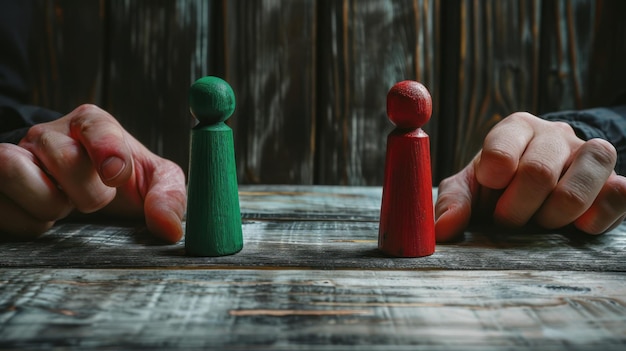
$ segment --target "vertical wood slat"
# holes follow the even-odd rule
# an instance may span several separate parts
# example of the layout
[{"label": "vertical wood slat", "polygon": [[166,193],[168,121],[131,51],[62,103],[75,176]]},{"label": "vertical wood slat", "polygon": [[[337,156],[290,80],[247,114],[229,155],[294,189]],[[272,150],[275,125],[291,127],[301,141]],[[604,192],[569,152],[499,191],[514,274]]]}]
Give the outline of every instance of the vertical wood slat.
[{"label": "vertical wood slat", "polygon": [[103,69],[104,5],[104,1],[70,1],[66,0],[52,1],[39,0],[33,2],[33,15],[31,33],[31,73],[33,81],[33,104],[66,113],[83,103],[101,104],[101,88]]},{"label": "vertical wood slat", "polygon": [[626,89],[623,84],[626,79],[626,66],[624,62],[626,55],[626,23],[623,19],[626,9],[626,2],[614,0],[596,1],[576,1],[553,0],[544,2],[543,13],[542,50],[543,61],[541,65],[541,83],[539,97],[539,111],[546,112],[570,109],[581,109],[597,106],[609,106],[619,102],[626,103]]},{"label": "vertical wood slat", "polygon": [[[318,99],[319,133],[317,146],[316,183],[323,184],[364,185],[382,184],[384,159],[387,133],[393,128],[386,115],[386,93],[396,82],[407,79],[419,80],[431,91],[435,105],[434,117],[425,128],[431,137],[431,146],[436,142],[439,122],[437,116],[437,85],[438,29],[436,19],[438,15],[439,1],[403,1],[373,2],[344,0],[346,1],[321,1],[319,34]],[[436,162],[436,148],[432,148],[432,162]]]},{"label": "vertical wood slat", "polygon": [[316,3],[312,0],[283,1],[275,0],[252,1],[250,0],[224,1],[224,76],[234,89],[237,101],[237,107],[233,116],[229,121],[234,130],[239,178],[243,183],[264,183],[313,184],[313,157],[315,150],[315,65]]},{"label": "vertical wood slat", "polygon": [[[583,106],[582,95],[585,88],[583,82],[588,74],[587,61],[579,54],[587,54],[590,47],[593,30],[592,26],[595,10],[595,4],[590,1],[573,2],[549,1],[544,4],[544,21],[545,25],[543,35],[544,60],[542,70],[542,74],[545,78],[542,88],[544,93],[541,97],[542,109],[547,110],[556,110]],[[575,22],[582,22],[578,27]]]},{"label": "vertical wood slat", "polygon": [[534,112],[537,108],[536,93],[538,85],[538,79],[540,48],[539,42],[540,24],[540,1],[508,0],[478,1],[461,0],[447,8],[447,18],[458,20],[457,25],[449,22],[444,40],[454,44],[446,46],[445,56],[450,56],[447,62],[454,65],[448,65],[443,69],[441,97],[442,120],[449,126],[443,132],[446,145],[442,146],[440,174],[449,175],[466,165],[480,148],[483,139],[492,126],[511,113],[517,111],[525,111]]},{"label": "vertical wood slat", "polygon": [[212,64],[212,34],[211,19],[213,3],[202,0],[156,1],[133,1],[109,0],[109,31],[107,40],[109,60],[107,69],[108,75],[105,88],[107,93],[106,108],[137,138],[155,152],[178,163],[184,169],[188,167],[189,137],[192,120],[188,108],[188,89],[193,81],[208,72]]}]

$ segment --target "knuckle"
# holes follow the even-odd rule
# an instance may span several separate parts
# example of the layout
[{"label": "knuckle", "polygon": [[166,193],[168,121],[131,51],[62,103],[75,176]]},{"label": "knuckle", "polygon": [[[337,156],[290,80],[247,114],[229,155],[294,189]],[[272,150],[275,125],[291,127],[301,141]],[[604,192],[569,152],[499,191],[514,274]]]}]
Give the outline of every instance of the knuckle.
[{"label": "knuckle", "polygon": [[528,123],[537,119],[537,117],[527,112],[523,112],[521,111],[519,112],[515,112],[508,116],[506,119],[510,121],[520,121],[526,123]]},{"label": "knuckle", "polygon": [[611,143],[607,141],[602,139],[597,138],[588,140],[585,144],[586,147],[595,161],[602,166],[607,167],[613,168],[616,162],[617,158],[617,152],[615,148]]},{"label": "knuckle", "polygon": [[454,181],[453,177],[448,177],[444,179],[439,183],[438,188],[441,190],[443,187],[444,189],[450,186]]},{"label": "knuckle", "polygon": [[66,161],[70,160],[77,155],[79,146],[75,140],[65,137],[59,132],[50,129],[40,124],[31,127],[23,140],[25,144],[20,143],[20,146],[36,155],[39,160],[47,164],[47,166],[52,166],[58,164],[62,164]]},{"label": "knuckle", "polygon": [[70,130],[81,133],[87,132],[92,129],[95,123],[96,119],[98,119],[97,115],[92,112],[85,112],[86,109],[82,109],[75,117],[71,119],[70,124]]},{"label": "knuckle", "polygon": [[551,189],[555,187],[560,175],[555,173],[549,164],[540,160],[530,160],[520,164],[518,172],[524,176],[532,185],[541,189]]},{"label": "knuckle", "polygon": [[42,136],[47,134],[47,130],[44,124],[37,124],[30,127],[27,132],[23,139],[24,141],[34,143],[41,139]]},{"label": "knuckle", "polygon": [[510,123],[517,126],[529,129],[534,129],[541,125],[543,125],[551,122],[546,121],[530,113],[526,112],[514,112],[502,121],[504,122]]},{"label": "knuckle", "polygon": [[575,133],[571,126],[568,123],[560,121],[553,121],[552,124],[552,128],[558,129],[561,133],[575,135]]},{"label": "knuckle", "polygon": [[620,209],[618,210],[622,212],[626,212],[626,179],[622,176],[617,176],[613,177],[609,177],[605,185],[608,192],[607,198],[613,208]]},{"label": "knuckle", "polygon": [[589,204],[589,202],[585,195],[587,192],[580,189],[569,187],[557,187],[553,193],[554,198],[557,199],[557,203],[566,204],[567,208],[574,210],[587,207]]},{"label": "knuckle", "polygon": [[31,127],[27,133],[26,140],[30,143],[32,148],[31,151],[37,150],[44,154],[55,154],[59,149],[61,141],[57,132],[50,130],[44,126],[40,124]]},{"label": "knuckle", "polygon": [[500,165],[507,168],[512,167],[516,164],[517,160],[515,155],[508,151],[504,148],[490,148],[488,149],[483,149],[481,157],[483,161],[487,161],[492,163],[496,165]]},{"label": "knuckle", "polygon": [[76,108],[70,123],[73,126],[78,126],[84,124],[93,124],[95,121],[103,119],[110,120],[115,120],[109,113],[97,106],[92,104],[83,104]]},{"label": "knuckle", "polygon": [[101,114],[105,112],[101,108],[96,105],[86,103],[88,104],[82,104],[75,109],[74,112],[75,112],[77,117],[84,116],[90,116],[96,114]]}]

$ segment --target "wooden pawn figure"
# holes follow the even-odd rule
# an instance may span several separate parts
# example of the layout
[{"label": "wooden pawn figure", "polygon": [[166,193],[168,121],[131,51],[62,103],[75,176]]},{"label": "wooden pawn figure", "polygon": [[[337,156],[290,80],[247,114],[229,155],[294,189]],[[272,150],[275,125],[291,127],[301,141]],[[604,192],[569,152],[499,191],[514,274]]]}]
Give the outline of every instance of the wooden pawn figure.
[{"label": "wooden pawn figure", "polygon": [[242,226],[239,201],[232,129],[224,123],[235,111],[235,95],[229,84],[220,78],[208,76],[199,79],[190,87],[189,100],[191,114],[199,121],[191,133],[191,145],[188,181],[188,196],[185,239],[186,254],[194,256],[220,256],[233,254],[239,252],[243,246]]},{"label": "wooden pawn figure", "polygon": [[435,250],[434,215],[433,205],[429,137],[421,128],[430,118],[432,113],[432,101],[428,90],[417,81],[402,81],[392,87],[387,96],[387,113],[390,121],[397,127],[388,135],[380,219],[378,245],[380,250],[388,255],[399,257],[418,257],[432,255]]}]

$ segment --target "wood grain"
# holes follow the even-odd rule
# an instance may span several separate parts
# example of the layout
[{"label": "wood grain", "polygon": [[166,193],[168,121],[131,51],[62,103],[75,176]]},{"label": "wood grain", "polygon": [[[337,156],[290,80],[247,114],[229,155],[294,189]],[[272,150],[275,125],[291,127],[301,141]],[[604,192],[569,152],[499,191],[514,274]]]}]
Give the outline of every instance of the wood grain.
[{"label": "wood grain", "polygon": [[418,257],[432,255],[435,250],[435,223],[434,216],[429,145],[429,138],[420,127],[414,130],[404,130],[396,127],[389,135],[387,139],[387,149],[378,236],[378,248],[386,254],[398,257]]},{"label": "wood grain", "polygon": [[449,128],[442,131],[439,145],[442,161],[440,171],[448,175],[459,170],[470,161],[480,148],[484,137],[493,125],[513,112],[520,111],[536,112],[537,102],[538,77],[540,58],[541,8],[539,1],[507,0],[476,1],[465,0],[449,3],[445,9],[447,28],[444,40],[449,43],[445,49],[445,68],[442,72],[441,113]]},{"label": "wood grain", "polygon": [[64,0],[54,1],[32,1],[33,7],[31,37],[31,54],[32,103],[67,114],[79,105],[86,103],[102,104],[102,84],[104,77],[105,54],[104,37],[106,37],[104,0],[80,2]]},{"label": "wood grain", "polygon": [[619,1],[578,1],[550,0],[543,3],[543,20],[541,77],[540,110],[546,112],[573,109],[580,109],[598,106],[609,106],[619,103],[626,104],[626,89],[623,85],[626,69],[622,63],[626,53],[626,24],[618,17],[626,11],[626,3]]},{"label": "wood grain", "polygon": [[[316,153],[316,184],[366,185],[382,185],[386,135],[392,128],[385,111],[387,91],[397,82],[407,79],[419,80],[433,93],[434,116],[424,129],[436,140],[438,127],[438,60],[439,28],[436,20],[439,15],[439,1],[322,1],[319,18],[319,35],[320,39],[318,85],[318,133]],[[437,162],[437,150],[433,148],[432,161]]]},{"label": "wood grain", "polygon": [[548,233],[538,230],[515,233],[490,229],[473,229],[466,231],[464,241],[454,244],[438,245],[433,256],[416,259],[397,259],[386,257],[377,250],[378,222],[297,221],[253,221],[243,219],[244,249],[236,255],[216,258],[185,258],[184,241],[174,245],[165,245],[157,241],[138,223],[136,227],[105,224],[59,224],[46,235],[33,242],[2,243],[3,258],[0,267],[9,268],[29,267],[90,268],[121,267],[225,267],[233,268],[252,267],[294,267],[322,269],[381,269],[404,270],[445,269],[509,269],[513,270],[626,271],[625,225],[607,234],[597,237],[573,233]]},{"label": "wood grain", "polygon": [[160,269],[120,270],[98,269],[89,271],[70,269],[2,269],[0,273],[0,348],[7,349],[138,349],[167,350],[171,349],[374,350],[500,350],[504,348],[519,350],[588,350],[593,349],[618,350],[626,343],[626,273],[509,271],[424,271],[214,270]]},{"label": "wood grain", "polygon": [[243,237],[234,150],[233,134],[232,129],[222,122],[213,125],[193,127],[191,140],[191,160],[189,170],[188,196],[185,232],[185,251],[187,255],[200,256],[220,256],[233,254],[240,251],[243,246]]},{"label": "wood grain", "polygon": [[355,186],[343,187],[338,186],[256,185],[244,185],[239,188],[240,200],[243,205],[242,212],[244,218],[252,220],[276,220],[280,221],[297,220],[326,220],[365,221],[374,222],[378,221],[380,211],[382,191],[381,187],[359,187]]},{"label": "wood grain", "polygon": [[[380,209],[380,188],[326,187],[318,193],[316,187],[281,187],[243,186],[241,204],[243,219],[244,249],[236,255],[212,258],[194,258],[185,256],[184,241],[174,245],[165,245],[153,238],[142,223],[64,223],[55,227],[42,237],[32,242],[3,242],[0,246],[3,256],[0,267],[9,268],[42,267],[76,268],[137,267],[220,267],[239,268],[262,267],[270,269],[277,267],[293,267],[323,269],[374,269],[407,270],[444,269],[465,270],[470,269],[523,270],[609,271],[626,272],[626,223],[604,235],[594,236],[573,232],[553,232],[532,228],[524,228],[518,231],[504,230],[488,225],[476,226],[466,231],[463,240],[453,244],[437,245],[435,255],[417,259],[397,259],[386,257],[377,250],[378,216]],[[264,212],[255,211],[263,205]]]},{"label": "wood grain", "polygon": [[136,1],[109,0],[107,43],[108,51],[105,107],[122,123],[125,128],[156,153],[174,161],[186,170],[189,158],[189,137],[192,121],[188,104],[188,91],[192,82],[210,73],[213,48],[212,43],[212,1],[197,0],[159,1],[146,0]]},{"label": "wood grain", "polygon": [[311,0],[285,1],[270,0],[256,1],[238,0],[224,2],[223,58],[225,78],[232,86],[237,98],[237,108],[230,122],[235,136],[237,165],[240,183],[282,184],[312,184],[314,171],[315,133],[316,23],[316,2]]}]

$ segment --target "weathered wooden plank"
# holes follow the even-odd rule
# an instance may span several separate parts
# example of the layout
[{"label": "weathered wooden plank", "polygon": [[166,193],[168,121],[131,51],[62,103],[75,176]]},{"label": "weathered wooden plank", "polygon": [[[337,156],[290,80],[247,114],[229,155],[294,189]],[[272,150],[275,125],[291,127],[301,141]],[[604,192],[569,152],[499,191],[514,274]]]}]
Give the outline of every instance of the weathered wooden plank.
[{"label": "weathered wooden plank", "polygon": [[419,80],[431,91],[434,101],[434,117],[425,128],[431,137],[433,164],[437,159],[437,131],[440,124],[438,116],[438,63],[439,29],[437,19],[439,15],[439,0],[395,1],[321,1],[319,21],[320,45],[319,49],[318,100],[318,138],[316,152],[316,184],[368,185],[382,185],[386,138],[392,127],[386,116],[386,96],[388,91],[396,82],[407,79]]},{"label": "weathered wooden plank", "polygon": [[446,122],[446,128],[441,128],[439,150],[441,159],[440,172],[445,176],[461,169],[475,154],[480,148],[485,135],[494,124],[514,111],[527,111],[536,113],[537,105],[538,76],[540,57],[541,6],[539,0],[491,0],[485,1],[461,0],[454,2],[446,2],[445,13],[446,18],[445,45],[441,87],[441,120]]},{"label": "weathered wooden plank", "polygon": [[32,89],[33,99],[31,103],[64,113],[68,112],[83,103],[102,104],[101,85],[103,80],[105,23],[104,0],[96,1],[70,1],[66,0],[54,1],[33,1],[33,12],[31,36],[32,49],[31,56],[31,76],[34,83]]},{"label": "weathered wooden plank", "polygon": [[313,184],[313,157],[315,150],[315,27],[316,3],[311,0],[286,1],[270,0],[256,1],[238,0],[224,2],[224,28],[223,33],[225,46],[223,50],[224,76],[232,86],[237,99],[237,108],[229,123],[233,127],[239,178],[242,183]]},{"label": "weathered wooden plank", "polygon": [[404,270],[447,269],[459,270],[474,269],[505,269],[595,271],[626,271],[626,225],[599,237],[573,233],[563,234],[529,230],[515,233],[496,230],[468,230],[463,241],[455,244],[437,245],[435,255],[416,259],[401,259],[385,257],[377,249],[378,222],[314,221],[257,221],[243,220],[244,249],[236,255],[211,258],[185,257],[184,242],[173,245],[164,245],[158,242],[140,225],[136,227],[105,224],[85,224],[67,223],[56,226],[44,236],[32,242],[1,242],[0,246],[3,256],[0,267],[189,267],[310,267],[320,269],[400,269]]},{"label": "weathered wooden plank", "polygon": [[417,259],[401,259],[385,257],[377,249],[380,187],[323,187],[243,186],[241,194],[241,205],[243,216],[244,249],[236,255],[216,258],[194,258],[185,256],[184,242],[173,245],[164,245],[156,241],[140,223],[101,223],[91,224],[66,222],[56,226],[40,239],[30,242],[1,242],[0,247],[3,256],[0,267],[223,267],[239,268],[254,267],[312,267],[322,269],[344,269],[349,268],[421,270],[426,269],[501,269],[626,271],[626,223],[605,235],[595,236],[569,232],[552,232],[530,228],[514,231],[500,229],[488,226],[472,228],[466,231],[464,240],[452,244],[438,245],[433,256]]},{"label": "weathered wooden plank", "polygon": [[106,107],[128,130],[153,151],[178,163],[184,169],[188,169],[189,137],[192,120],[188,105],[188,90],[192,82],[210,72],[213,51],[219,49],[212,46],[213,41],[212,14],[214,2],[201,0],[155,1],[148,0],[133,1],[109,0],[109,11],[107,45],[108,49],[106,92]]},{"label": "weathered wooden plank", "polygon": [[298,220],[333,220],[356,221],[378,221],[380,211],[382,191],[381,187],[368,187],[310,186],[260,185],[252,186],[240,186],[240,200],[242,207],[242,215],[247,219]]},{"label": "weathered wooden plank", "polygon": [[579,1],[551,0],[543,2],[542,51],[543,58],[540,85],[540,111],[547,112],[568,109],[579,109],[597,106],[608,106],[618,103],[626,104],[626,90],[623,83],[626,79],[626,68],[623,63],[626,52],[626,24],[623,20],[623,15],[626,11],[626,3],[622,1]]},{"label": "weathered wooden plank", "polygon": [[1,269],[0,274],[0,349],[46,349],[53,347],[72,349],[163,349],[390,350],[492,350],[509,349],[532,350],[610,350],[622,348],[626,340],[626,277],[625,273],[508,271],[347,271],[285,270],[115,270]]}]

